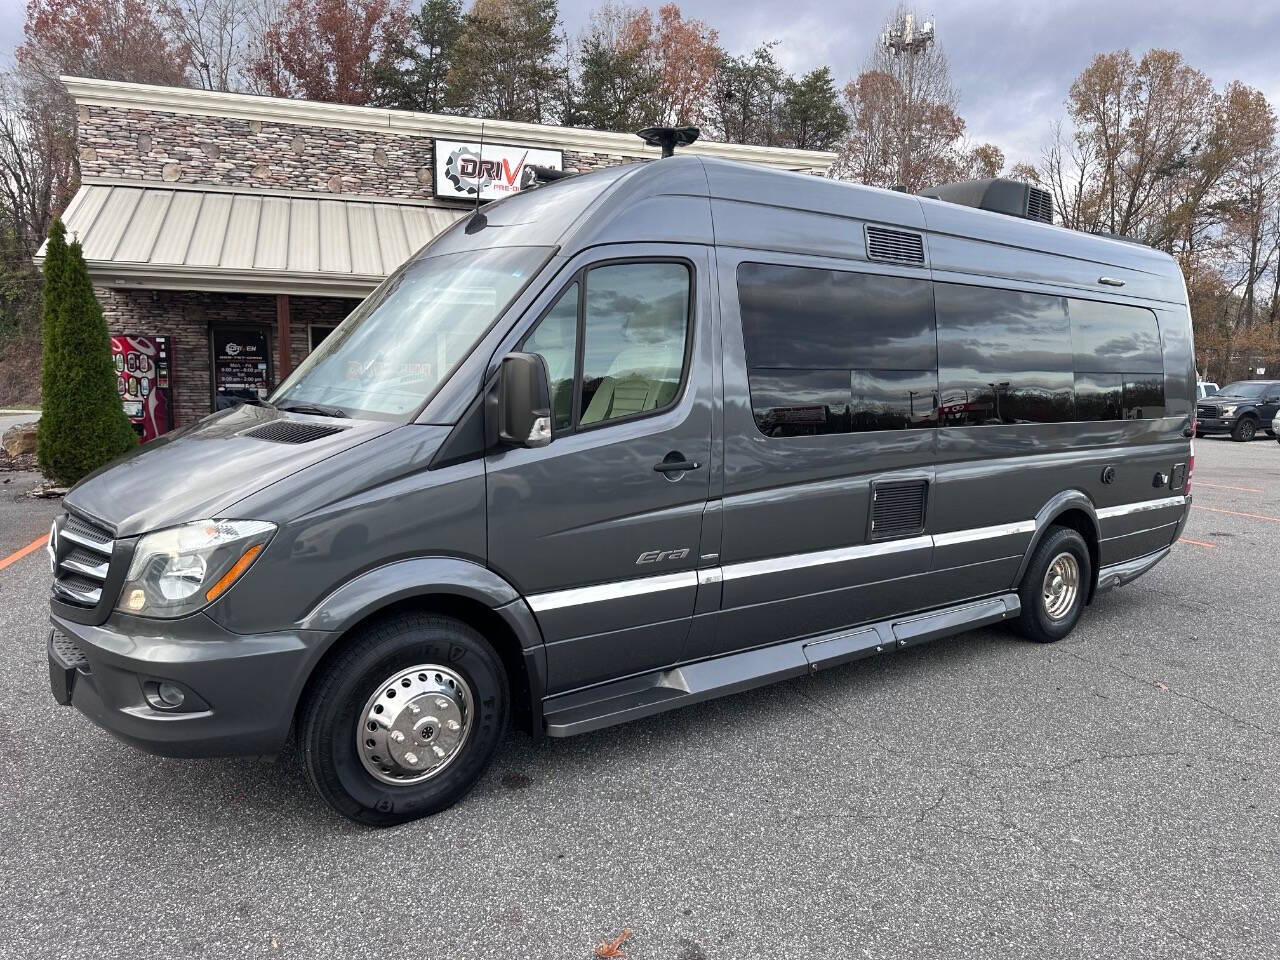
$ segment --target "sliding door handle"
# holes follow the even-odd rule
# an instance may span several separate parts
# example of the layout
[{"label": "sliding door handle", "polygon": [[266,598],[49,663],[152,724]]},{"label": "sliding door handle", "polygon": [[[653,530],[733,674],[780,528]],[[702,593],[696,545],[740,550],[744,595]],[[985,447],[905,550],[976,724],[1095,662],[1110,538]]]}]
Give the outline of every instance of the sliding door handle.
[{"label": "sliding door handle", "polygon": [[685,459],[681,453],[668,454],[664,460],[654,465],[654,471],[666,474],[687,472],[698,469],[703,465],[699,462]]}]

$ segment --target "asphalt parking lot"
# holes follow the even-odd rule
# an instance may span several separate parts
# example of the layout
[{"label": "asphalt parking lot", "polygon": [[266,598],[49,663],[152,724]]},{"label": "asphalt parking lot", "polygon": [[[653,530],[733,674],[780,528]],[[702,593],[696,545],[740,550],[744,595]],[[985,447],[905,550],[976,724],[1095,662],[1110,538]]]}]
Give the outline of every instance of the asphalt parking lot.
[{"label": "asphalt parking lot", "polygon": [[[297,760],[163,761],[130,750],[50,698],[45,655],[48,563],[39,549],[0,568],[0,617],[9,651],[0,664],[0,955],[7,957],[262,957],[589,958],[598,942],[632,928],[624,947],[632,958],[935,957],[1280,957],[1280,444],[1197,440],[1194,513],[1172,557],[1143,579],[1098,601],[1071,638],[1044,648],[991,629],[576,739],[537,742],[513,733],[484,781],[466,802],[433,819],[378,833],[337,820],[312,794]],[[16,501],[15,492],[35,478],[11,474],[0,490],[0,558],[40,538],[59,505]]]}]

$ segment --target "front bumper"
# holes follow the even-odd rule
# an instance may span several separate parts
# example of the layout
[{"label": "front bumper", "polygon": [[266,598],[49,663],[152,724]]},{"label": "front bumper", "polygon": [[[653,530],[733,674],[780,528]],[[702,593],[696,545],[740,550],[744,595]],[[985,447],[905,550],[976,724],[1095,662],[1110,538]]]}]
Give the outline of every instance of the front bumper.
[{"label": "front bumper", "polygon": [[1231,418],[1197,418],[1196,423],[1196,429],[1197,433],[1211,434],[1214,433],[1229,433],[1233,429],[1237,419],[1233,417]]},{"label": "front bumper", "polygon": [[[278,752],[288,738],[294,712],[303,684],[329,637],[311,630],[248,636],[229,633],[205,615],[199,614],[179,620],[159,621],[115,615],[101,626],[82,625],[53,615],[48,650],[51,687],[55,701],[71,705],[114,736],[142,750],[163,756],[188,757],[271,754]],[[146,694],[159,681],[175,682],[189,692],[187,700],[180,709],[158,709]]]}]

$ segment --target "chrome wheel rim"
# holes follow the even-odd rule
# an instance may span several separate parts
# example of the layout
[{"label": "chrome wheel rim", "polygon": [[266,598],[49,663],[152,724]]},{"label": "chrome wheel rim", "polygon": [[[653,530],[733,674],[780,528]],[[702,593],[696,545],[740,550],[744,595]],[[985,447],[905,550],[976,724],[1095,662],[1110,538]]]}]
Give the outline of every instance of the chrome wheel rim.
[{"label": "chrome wheel rim", "polygon": [[455,760],[467,742],[472,726],[474,697],[468,683],[457,673],[441,665],[421,664],[397,672],[378,685],[359,714],[356,736],[358,754],[365,769],[379,782],[399,786],[416,784],[437,776]]},{"label": "chrome wheel rim", "polygon": [[1079,592],[1080,568],[1075,556],[1070,553],[1064,552],[1055,557],[1048,567],[1043,584],[1043,601],[1046,614],[1051,620],[1058,621],[1063,619],[1071,612]]}]

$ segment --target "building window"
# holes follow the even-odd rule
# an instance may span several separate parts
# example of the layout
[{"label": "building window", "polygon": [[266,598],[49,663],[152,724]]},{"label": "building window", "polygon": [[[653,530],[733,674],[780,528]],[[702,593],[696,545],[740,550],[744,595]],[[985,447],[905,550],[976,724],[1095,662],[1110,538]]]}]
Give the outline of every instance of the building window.
[{"label": "building window", "polygon": [[336,325],[308,324],[308,352],[313,351],[336,329]]}]

